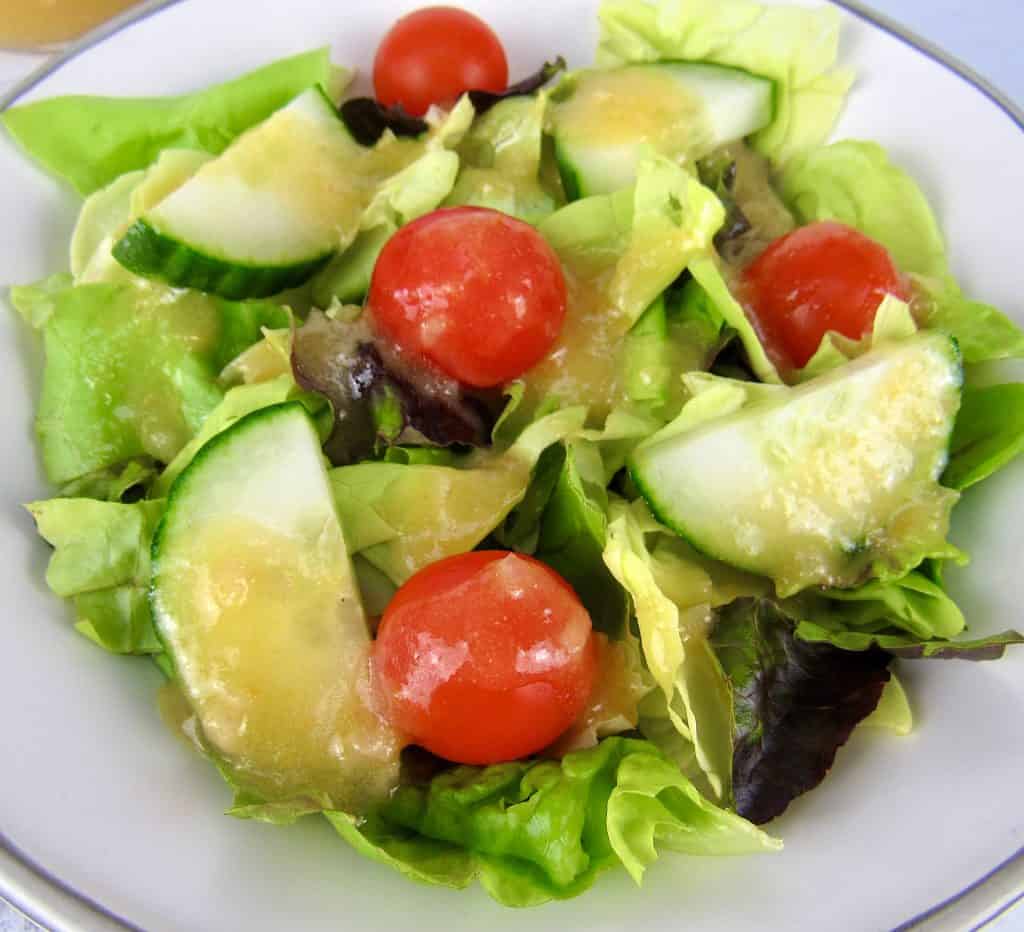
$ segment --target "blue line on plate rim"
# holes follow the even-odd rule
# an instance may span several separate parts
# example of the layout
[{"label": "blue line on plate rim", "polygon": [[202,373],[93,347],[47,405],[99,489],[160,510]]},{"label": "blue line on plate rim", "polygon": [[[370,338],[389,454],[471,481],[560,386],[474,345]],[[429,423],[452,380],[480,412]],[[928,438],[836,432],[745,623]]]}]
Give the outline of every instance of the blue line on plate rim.
[{"label": "blue line on plate rim", "polygon": [[[965,888],[896,927],[892,932],[910,932],[921,923],[939,914],[971,893],[979,889],[1008,866],[1024,859],[1024,845],[1015,852]],[[1020,890],[1012,899],[998,905],[991,911],[985,910],[985,917],[971,927],[971,932],[976,932],[1005,913],[1024,898],[1024,890]]]},{"label": "blue line on plate rim", "polygon": [[[4,832],[0,830],[0,849],[21,863],[40,878],[78,901],[97,914],[118,924],[133,932],[145,932],[142,928],[113,912],[96,900],[62,880],[13,843]],[[38,911],[4,892],[4,896],[13,907],[43,929],[47,928]]]},{"label": "blue line on plate rim", "polygon": [[[891,19],[855,0],[827,0],[832,4],[887,34],[936,63],[974,88],[1005,114],[1024,133],[1024,111],[1005,94],[961,60]],[[125,29],[183,0],[151,0],[87,35],[33,72],[0,101],[1,113],[69,61]],[[131,930],[140,930],[135,925],[58,878],[21,851],[0,830],[0,847],[43,880],[76,899],[98,914]],[[980,888],[1007,867],[1024,859],[1024,846],[991,870],[960,891],[896,927],[893,932],[910,930]],[[1024,898],[1024,889],[1015,898],[1003,904],[973,927],[974,932],[1001,916]],[[32,911],[17,903],[11,894],[0,891],[20,911],[35,921]]]},{"label": "blue line on plate rim", "polygon": [[935,44],[893,20],[856,0],[829,0],[827,1],[888,34],[903,44],[925,56],[979,91],[1002,111],[1020,130],[1024,131],[1024,110],[1011,100],[1009,96],[960,59],[945,51]]}]

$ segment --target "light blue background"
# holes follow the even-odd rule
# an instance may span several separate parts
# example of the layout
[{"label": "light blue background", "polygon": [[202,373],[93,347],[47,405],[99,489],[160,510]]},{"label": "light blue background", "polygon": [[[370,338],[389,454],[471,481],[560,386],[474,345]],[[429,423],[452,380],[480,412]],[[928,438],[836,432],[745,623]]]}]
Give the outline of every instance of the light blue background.
[{"label": "light blue background", "polygon": [[[874,0],[873,7],[956,56],[987,79],[1019,105],[1024,106],[1024,54],[1021,47],[1024,36],[1024,0]],[[23,920],[0,901],[0,932],[36,932],[36,926]],[[988,927],[988,932],[1024,932],[1024,906]],[[425,5],[434,0],[423,0]]]},{"label": "light blue background", "polygon": [[871,6],[954,55],[990,81],[1020,106],[1024,106],[1024,58],[1021,47],[1024,36],[1024,0],[864,0]]}]

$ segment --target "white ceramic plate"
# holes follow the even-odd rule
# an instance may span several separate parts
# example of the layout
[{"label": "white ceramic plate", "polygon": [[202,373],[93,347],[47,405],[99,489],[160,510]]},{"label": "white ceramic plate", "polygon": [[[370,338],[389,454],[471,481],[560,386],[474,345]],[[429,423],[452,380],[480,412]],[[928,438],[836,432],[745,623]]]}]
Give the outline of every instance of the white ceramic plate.
[{"label": "white ceramic plate", "polygon": [[[832,776],[772,826],[787,842],[784,854],[738,859],[663,858],[638,891],[622,871],[606,875],[583,898],[525,913],[501,910],[478,889],[460,893],[418,886],[354,854],[318,819],[281,829],[225,818],[228,793],[211,767],[172,738],[159,722],[154,701],[160,675],[147,663],[105,656],[72,631],[65,607],[42,584],[47,551],[18,503],[46,495],[29,429],[38,386],[38,348],[10,312],[0,314],[0,386],[4,484],[0,516],[3,610],[0,620],[0,890],[51,928],[110,929],[122,922],[150,930],[392,929],[525,928],[535,931],[580,929],[883,929],[910,922],[1018,854],[1024,834],[1024,650],[992,665],[941,662],[904,666],[919,725],[910,739],[860,732],[840,753]],[[875,137],[922,181],[948,232],[955,270],[968,290],[1024,320],[1019,231],[1024,208],[1024,134],[1013,116],[947,67],[865,20],[846,13],[842,55],[861,75],[837,135]],[[24,100],[71,92],[166,94],[227,78],[278,56],[330,42],[338,61],[367,68],[378,38],[395,16],[421,1],[249,3],[245,0],[190,0],[149,15],[88,48],[31,88]],[[957,513],[954,539],[973,553],[975,565],[949,579],[977,634],[1018,625],[1024,600],[1024,459],[970,494]],[[62,268],[77,202],[0,140],[0,283],[24,282]],[[461,0],[490,21],[506,41],[513,75],[526,73],[558,52],[577,65],[588,61],[596,40],[595,0]],[[1022,885],[1019,858],[941,919],[945,928],[974,921],[1016,897]]]}]

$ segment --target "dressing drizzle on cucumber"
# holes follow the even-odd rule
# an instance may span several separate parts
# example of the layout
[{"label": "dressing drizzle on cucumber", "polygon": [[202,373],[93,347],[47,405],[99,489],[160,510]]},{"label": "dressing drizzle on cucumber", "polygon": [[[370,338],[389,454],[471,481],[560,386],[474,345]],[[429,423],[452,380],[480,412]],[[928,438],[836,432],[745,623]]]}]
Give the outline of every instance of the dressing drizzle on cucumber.
[{"label": "dressing drizzle on cucumber", "polygon": [[385,793],[397,778],[398,738],[370,706],[368,658],[371,640],[313,422],[300,403],[289,403],[255,411],[207,443],[173,484],[154,543],[152,603],[158,633],[172,658],[178,683],[196,714],[203,744],[218,757],[237,782],[268,800],[327,799],[335,806],[360,808]]},{"label": "dressing drizzle on cucumber", "polygon": [[945,539],[950,512],[959,494],[939,485],[960,396],[962,375],[959,351],[949,337],[933,333],[883,347],[798,388],[775,387],[767,397],[686,430],[669,427],[639,446],[630,459],[631,475],[658,518],[706,554],[734,566],[773,578],[780,595],[789,595],[808,586],[851,587],[871,576],[899,577],[927,557],[952,555]]},{"label": "dressing drizzle on cucumber", "polygon": [[264,297],[303,283],[355,235],[363,212],[379,181],[403,167],[422,150],[418,142],[393,138],[370,150],[356,143],[321,88],[314,87],[241,137],[218,158],[202,166],[191,179],[146,212],[128,230],[114,248],[114,257],[132,272],[229,298]]},{"label": "dressing drizzle on cucumber", "polygon": [[633,182],[640,159],[648,152],[679,160],[700,158],[720,146],[742,139],[767,125],[774,117],[774,82],[742,70],[703,62],[662,62],[606,70],[582,71],[569,78],[561,91],[551,119],[556,155],[565,191],[570,200],[615,191]]}]

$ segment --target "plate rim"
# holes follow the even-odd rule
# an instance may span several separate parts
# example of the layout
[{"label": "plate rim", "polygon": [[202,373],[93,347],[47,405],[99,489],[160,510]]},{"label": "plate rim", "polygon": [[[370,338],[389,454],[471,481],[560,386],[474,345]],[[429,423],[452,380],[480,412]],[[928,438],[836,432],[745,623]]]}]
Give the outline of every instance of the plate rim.
[{"label": "plate rim", "polygon": [[[16,846],[0,828],[0,897],[18,912],[50,932],[73,932],[84,929],[97,932],[142,932],[138,926],[62,880]],[[892,932],[975,932],[1024,902],[1024,844],[996,866],[955,893],[898,925]],[[890,17],[857,0],[827,0],[825,1],[889,35],[949,71],[982,95],[1024,132],[1024,109],[965,62]],[[7,109],[68,62],[120,32],[185,0],[146,0],[90,32],[41,64],[0,99],[0,113]]]}]

